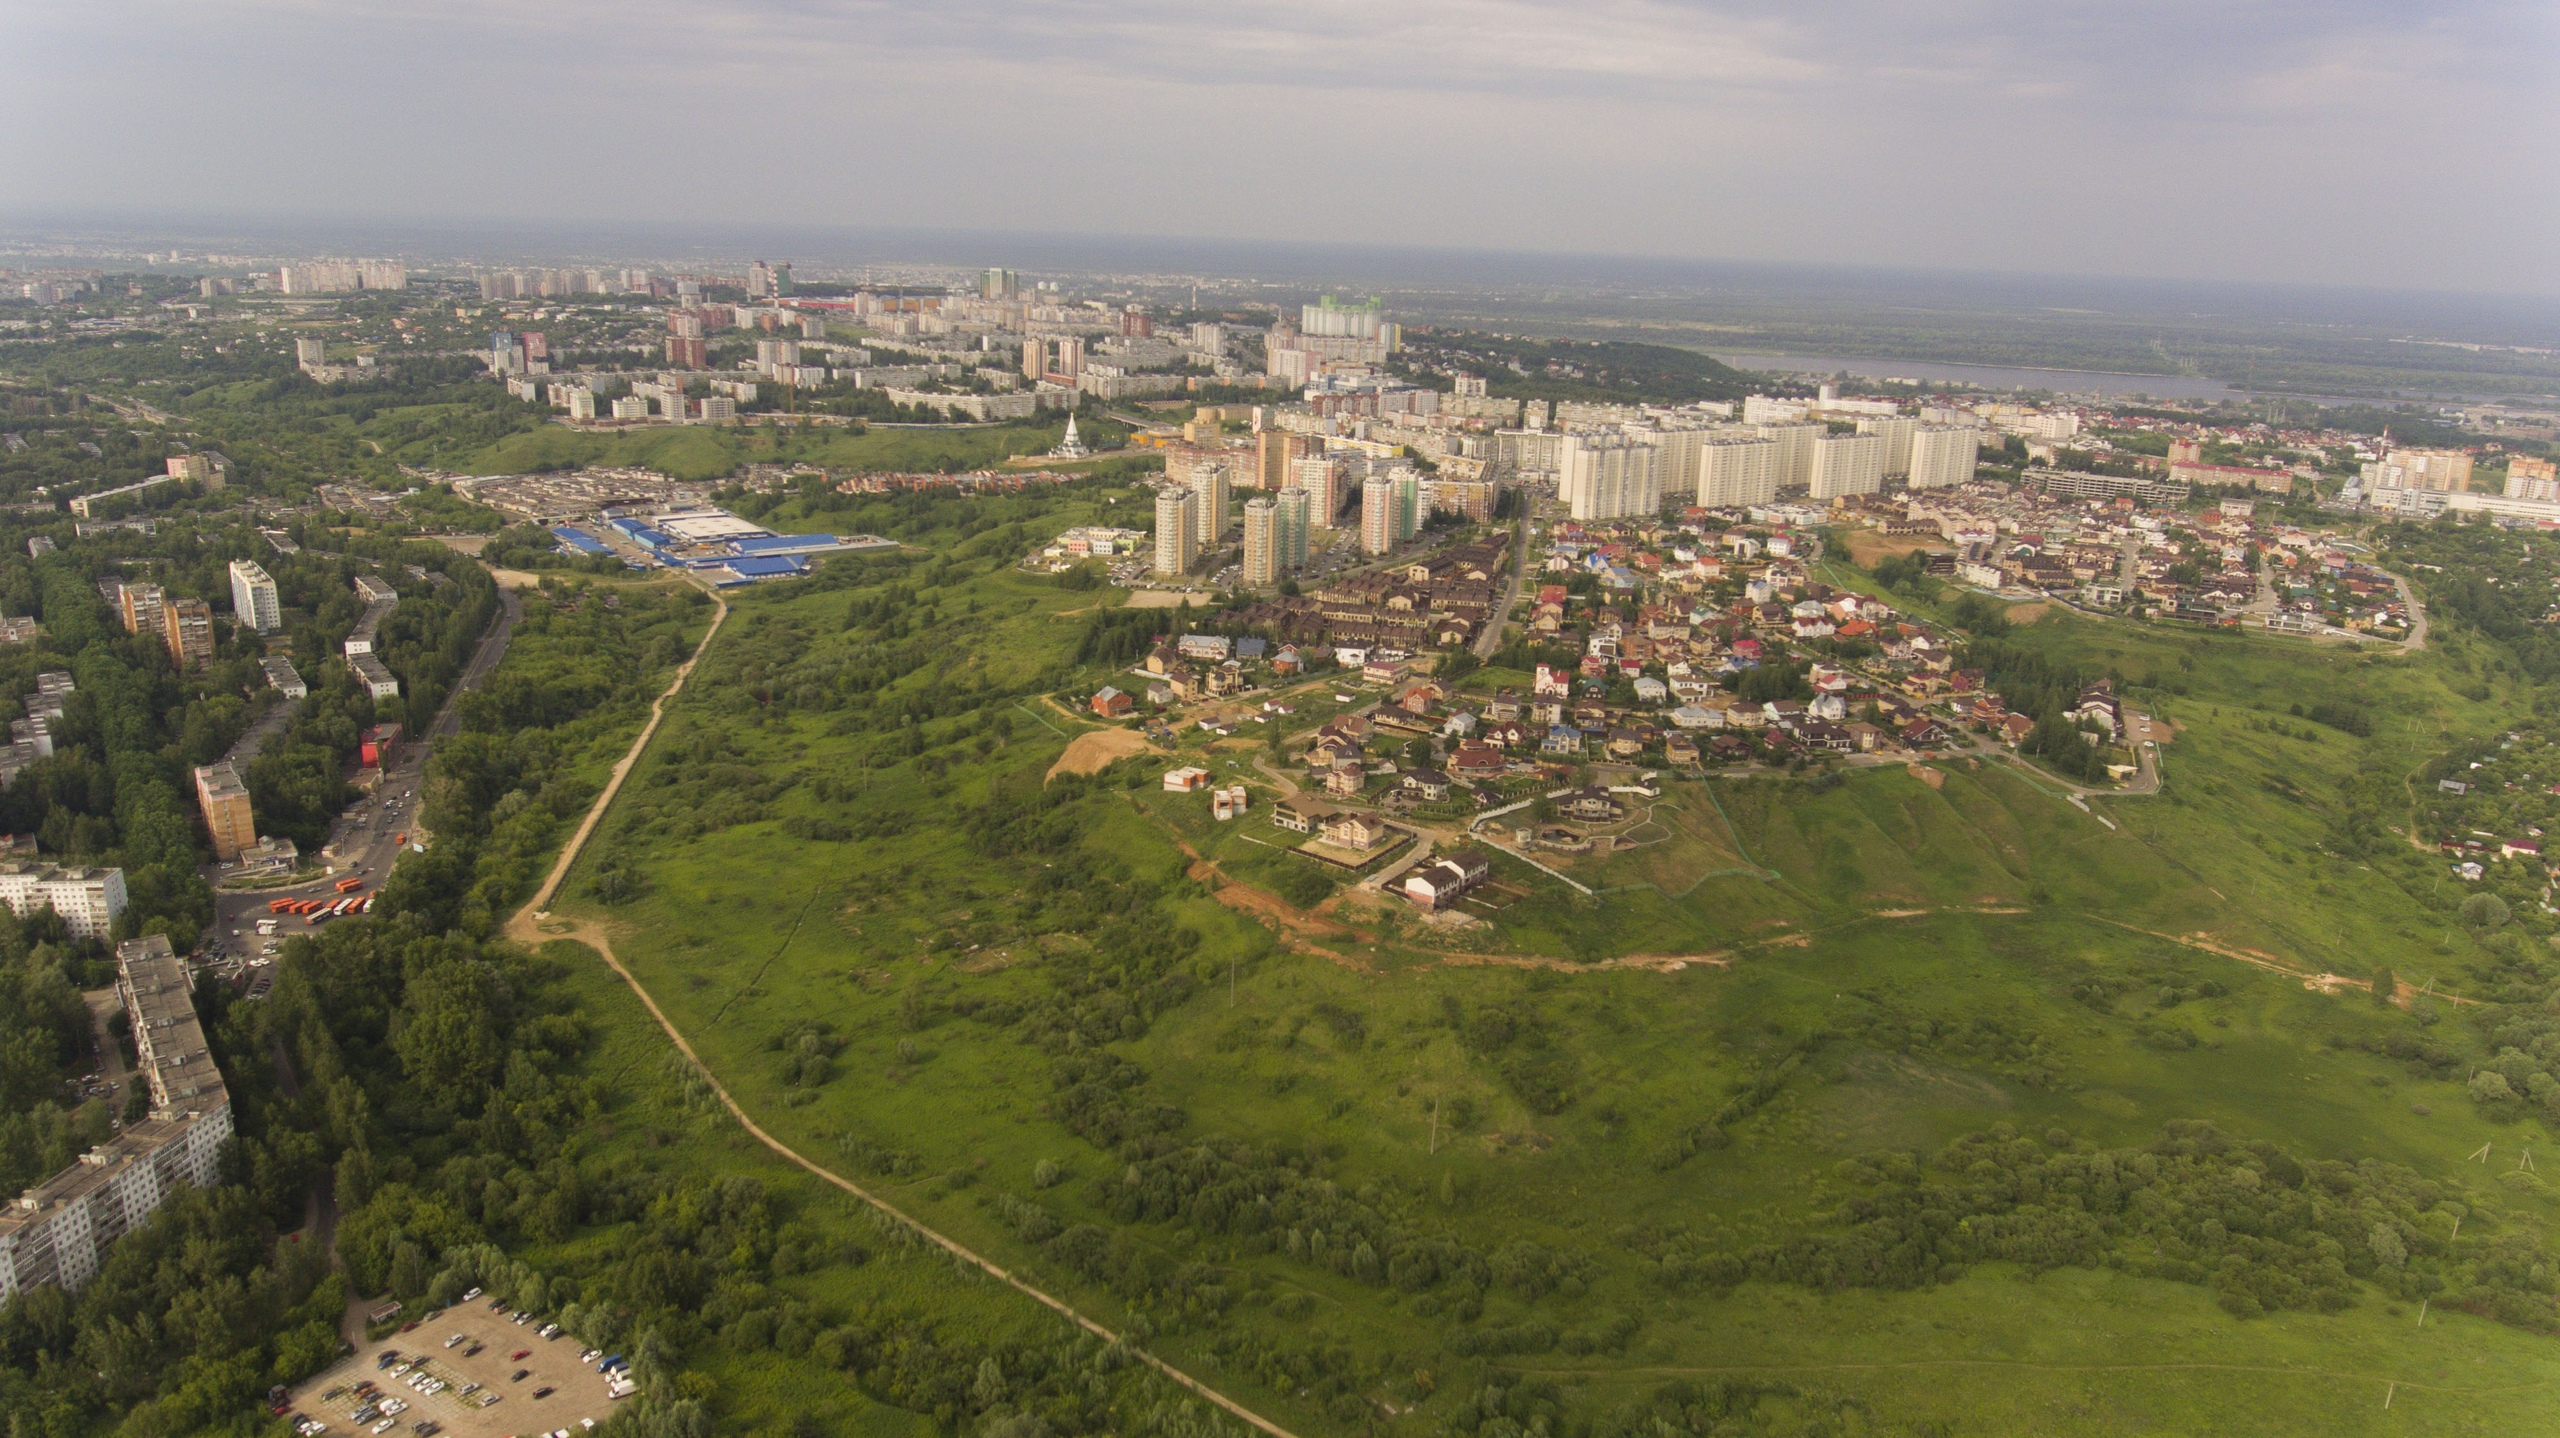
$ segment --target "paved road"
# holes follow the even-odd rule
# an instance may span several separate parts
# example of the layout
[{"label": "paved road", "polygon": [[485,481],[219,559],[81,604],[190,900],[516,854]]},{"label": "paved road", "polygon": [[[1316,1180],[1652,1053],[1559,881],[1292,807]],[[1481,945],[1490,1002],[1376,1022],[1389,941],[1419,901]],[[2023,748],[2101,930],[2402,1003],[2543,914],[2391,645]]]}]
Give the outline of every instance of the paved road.
[{"label": "paved road", "polygon": [[[312,897],[327,894],[337,879],[350,876],[364,879],[368,889],[376,887],[392,868],[400,847],[396,841],[416,823],[416,794],[435,741],[458,731],[458,704],[463,695],[483,685],[505,655],[514,625],[522,618],[521,600],[514,592],[501,589],[502,612],[481,641],[425,735],[399,746],[374,791],[350,807],[333,825],[322,855],[329,868],[328,876],[297,886],[234,894],[218,893],[213,943],[234,957],[253,956],[260,947],[254,921],[266,917],[269,902],[280,897]],[[300,932],[301,920],[287,920],[283,933]],[[218,875],[208,869],[209,882]]]},{"label": "paved road", "polygon": [[2417,599],[2408,581],[2404,576],[2392,574],[2393,582],[2410,618],[2410,632],[2400,641],[2406,650],[2414,652],[2425,649],[2428,632],[2428,617],[2423,603]]},{"label": "paved road", "polygon": [[1513,550],[1513,575],[1502,599],[1490,614],[1475,646],[1478,659],[1491,660],[1499,651],[1505,627],[1524,590],[1529,570],[1527,523],[1524,519],[1515,526]]}]

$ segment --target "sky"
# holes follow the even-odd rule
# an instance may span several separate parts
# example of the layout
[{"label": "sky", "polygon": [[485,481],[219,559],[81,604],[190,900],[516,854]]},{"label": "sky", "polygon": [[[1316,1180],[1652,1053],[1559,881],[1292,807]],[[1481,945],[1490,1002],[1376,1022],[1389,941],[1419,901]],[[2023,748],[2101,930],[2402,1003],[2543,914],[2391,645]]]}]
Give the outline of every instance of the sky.
[{"label": "sky", "polygon": [[184,219],[326,217],[374,221],[898,227],[1590,253],[2560,294],[2560,6],[2545,0],[1820,0],[1788,6],[1709,0],[936,0],[421,0],[377,7],[332,0],[0,0],[0,220],[110,213]]}]

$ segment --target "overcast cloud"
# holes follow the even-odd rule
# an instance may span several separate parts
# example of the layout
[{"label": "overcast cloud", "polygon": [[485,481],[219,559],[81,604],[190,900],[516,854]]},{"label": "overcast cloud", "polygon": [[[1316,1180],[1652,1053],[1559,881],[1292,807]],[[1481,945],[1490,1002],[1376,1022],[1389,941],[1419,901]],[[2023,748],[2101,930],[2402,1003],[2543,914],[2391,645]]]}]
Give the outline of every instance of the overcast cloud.
[{"label": "overcast cloud", "polygon": [[112,0],[83,6],[0,0],[0,217],[88,211],[243,217],[296,213],[390,220],[799,224],[1149,234],[2560,292],[2560,6],[2540,3],[2105,3],[2011,0],[1746,6],[1715,0],[1150,0],[889,4],[842,0],[435,0],[392,7],[302,0]]}]

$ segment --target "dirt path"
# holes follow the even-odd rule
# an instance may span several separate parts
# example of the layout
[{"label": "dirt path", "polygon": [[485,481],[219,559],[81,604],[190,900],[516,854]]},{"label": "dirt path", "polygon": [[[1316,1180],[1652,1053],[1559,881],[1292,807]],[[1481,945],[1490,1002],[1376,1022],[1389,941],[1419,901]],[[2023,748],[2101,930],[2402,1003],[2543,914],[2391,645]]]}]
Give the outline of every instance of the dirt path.
[{"label": "dirt path", "polygon": [[694,651],[678,669],[665,690],[653,702],[649,718],[625,755],[614,765],[606,786],[562,851],[540,888],[520,913],[516,922],[525,923],[525,916],[546,909],[569,870],[658,728],[668,702],[679,692],[730,612],[725,600],[714,590],[711,595],[716,605],[715,616]]},{"label": "dirt path", "polygon": [[[1121,1335],[996,1263],[926,1225],[874,1193],[815,1162],[759,1127],[702,1060],[645,988],[617,958],[603,925],[589,920],[546,919],[537,924],[529,908],[519,912],[508,928],[509,936],[530,944],[564,939],[592,947],[637,996],[680,1053],[695,1065],[712,1091],[744,1131],[777,1155],[825,1182],[907,1225],[924,1239],[1058,1313],[1107,1343],[1121,1343]],[[1295,1438],[1291,1433],[1142,1348],[1126,1350],[1165,1377],[1274,1438]]]},{"label": "dirt path", "polygon": [[[1053,1310],[1109,1344],[1122,1342],[1119,1334],[983,1256],[931,1228],[875,1194],[810,1159],[763,1130],[728,1091],[646,989],[618,959],[602,923],[549,916],[546,907],[652,737],[668,703],[682,687],[729,611],[715,592],[719,610],[694,651],[653,704],[650,717],[535,895],[507,922],[506,936],[531,948],[556,939],[586,944],[628,985],[679,1052],[698,1069],[716,1097],[748,1134],[781,1158],[909,1226],[921,1237]],[[1131,1347],[1130,1353],[1170,1380],[1274,1438],[1296,1438],[1293,1434],[1143,1349]]]},{"label": "dirt path", "polygon": [[[2232,959],[2266,971],[2301,980],[2305,989],[2332,994],[2347,988],[2372,993],[2373,980],[2306,969],[2263,951],[2223,943],[2204,931],[2182,936],[2169,934],[2091,915],[2101,922],[2178,945]],[[2405,1007],[2424,992],[2419,986],[2396,980],[2392,1002]],[[2423,994],[2456,1005],[2475,1005],[2481,1001],[2448,994]]]}]

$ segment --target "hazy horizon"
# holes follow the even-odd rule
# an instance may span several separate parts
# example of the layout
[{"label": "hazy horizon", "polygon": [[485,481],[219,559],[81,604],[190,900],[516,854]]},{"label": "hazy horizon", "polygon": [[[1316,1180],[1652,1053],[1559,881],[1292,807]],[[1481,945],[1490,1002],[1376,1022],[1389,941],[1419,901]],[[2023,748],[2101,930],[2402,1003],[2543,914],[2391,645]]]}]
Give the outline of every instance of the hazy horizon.
[{"label": "hazy horizon", "polygon": [[1636,0],[1572,6],[1465,0],[1406,5],[1017,5],[971,0],[928,8],[767,0],[522,7],[449,0],[385,16],[285,0],[140,1],[114,26],[66,12],[26,12],[0,68],[0,124],[19,140],[0,214],[34,222],[138,210],[229,223],[429,229],[654,227],[1069,236],[1121,244],[1292,246],[1731,264],[1806,264],[1966,274],[2284,284],[2541,296],[2560,294],[2558,133],[2560,13],[2490,0],[2416,14],[2392,5],[2047,7],[1983,0],[1955,18],[1876,4],[1775,19],[1723,4]]}]

